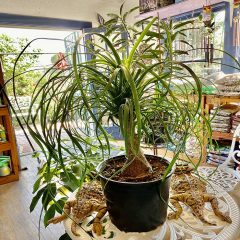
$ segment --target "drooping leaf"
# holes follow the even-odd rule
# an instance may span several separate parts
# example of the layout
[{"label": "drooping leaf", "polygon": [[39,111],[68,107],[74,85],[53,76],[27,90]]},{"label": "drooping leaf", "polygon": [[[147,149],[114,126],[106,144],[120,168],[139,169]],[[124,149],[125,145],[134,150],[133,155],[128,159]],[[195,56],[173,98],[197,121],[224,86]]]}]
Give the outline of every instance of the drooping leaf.
[{"label": "drooping leaf", "polygon": [[34,184],[33,189],[33,194],[38,190],[43,177],[42,175],[41,178],[40,176]]},{"label": "drooping leaf", "polygon": [[44,188],[42,188],[42,190],[41,188],[33,198],[30,205],[30,212],[32,212],[35,208],[39,200],[46,189]]},{"label": "drooping leaf", "polygon": [[48,221],[55,216],[56,208],[55,210],[55,205],[51,205],[46,211],[45,213],[44,220],[44,226],[47,227],[48,225]]}]

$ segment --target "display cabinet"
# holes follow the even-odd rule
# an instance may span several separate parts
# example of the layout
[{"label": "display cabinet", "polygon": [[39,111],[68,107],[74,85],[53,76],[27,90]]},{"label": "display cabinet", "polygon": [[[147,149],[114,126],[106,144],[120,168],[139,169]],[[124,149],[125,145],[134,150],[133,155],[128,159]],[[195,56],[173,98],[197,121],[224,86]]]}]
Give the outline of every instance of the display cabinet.
[{"label": "display cabinet", "polygon": [[1,87],[0,96],[1,101],[0,108],[0,124],[2,128],[1,130],[3,135],[1,136],[0,147],[0,163],[3,163],[0,167],[0,185],[3,184],[18,180],[19,178],[19,160],[16,142],[15,135],[13,128],[12,123],[9,106],[8,103],[6,96],[4,95],[5,91],[3,91],[4,87],[4,81],[2,67],[0,61],[0,89]]}]

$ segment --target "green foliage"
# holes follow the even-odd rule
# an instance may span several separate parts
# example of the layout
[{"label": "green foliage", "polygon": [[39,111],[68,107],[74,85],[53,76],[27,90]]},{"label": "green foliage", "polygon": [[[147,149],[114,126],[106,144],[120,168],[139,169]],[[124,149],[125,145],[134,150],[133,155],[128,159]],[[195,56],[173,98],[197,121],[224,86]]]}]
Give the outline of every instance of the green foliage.
[{"label": "green foliage", "polygon": [[[55,213],[62,214],[64,205],[69,195],[70,194],[80,187],[83,181],[88,181],[95,178],[95,169],[102,159],[99,153],[97,153],[95,147],[86,149],[86,153],[85,156],[75,153],[70,156],[66,153],[66,155],[63,160],[65,165],[64,169],[55,159],[52,159],[43,165],[39,170],[38,174],[38,178],[35,183],[33,187],[33,192],[34,196],[31,203],[30,208],[31,213],[35,209],[39,202],[41,202],[44,212],[44,225],[47,226],[50,219],[55,216]],[[86,161],[90,161],[90,164],[85,165]],[[68,141],[64,140],[65,144]],[[44,153],[47,154],[47,151]]]},{"label": "green foliage", "polygon": [[[26,95],[30,96],[34,89],[37,81],[41,76],[43,72],[39,71],[33,70],[33,67],[36,67],[39,58],[39,54],[23,54],[19,60],[15,73],[16,78],[15,81],[16,91],[17,95],[21,96],[22,95],[26,96]],[[4,74],[5,82],[13,77],[13,70],[14,64],[18,54],[19,54],[26,45],[28,43],[28,39],[24,38],[18,38],[14,39],[4,34],[0,34],[0,53],[8,53],[3,55],[3,62]],[[13,96],[13,86],[8,84],[8,94]],[[40,53],[42,49],[29,49],[33,53]],[[27,70],[28,72],[23,75],[18,75],[25,72],[26,72]]]},{"label": "green foliage", "polygon": [[[31,107],[37,102],[39,106],[35,116],[28,116],[27,123],[29,132],[40,148],[47,162],[39,172],[39,177],[34,186],[34,197],[30,209],[33,210],[41,198],[45,214],[44,223],[57,212],[61,212],[64,199],[68,194],[66,190],[73,191],[87,179],[96,177],[92,173],[100,161],[109,157],[112,149],[110,145],[111,140],[102,125],[104,119],[108,118],[120,126],[125,142],[125,148],[127,156],[129,148],[133,154],[138,155],[141,138],[149,133],[149,128],[145,128],[148,122],[151,127],[151,121],[157,113],[157,121],[161,123],[165,136],[164,141],[172,143],[175,147],[175,155],[165,174],[166,177],[180,153],[184,151],[186,140],[192,134],[197,136],[199,132],[199,124],[202,117],[200,108],[201,104],[201,83],[195,73],[184,63],[176,60],[179,55],[188,53],[172,48],[179,34],[184,35],[184,23],[176,24],[171,21],[167,23],[156,18],[142,20],[133,26],[127,26],[126,19],[131,12],[123,13],[121,6],[120,15],[110,14],[111,19],[104,24],[105,33],[93,33],[94,38],[85,43],[85,46],[92,55],[92,59],[86,62],[77,64],[77,51],[83,36],[76,42],[73,57],[73,65],[64,70],[54,70],[54,67],[46,71],[43,78],[39,80],[33,93]],[[190,94],[195,93],[195,102],[190,101]],[[37,127],[36,123],[39,113],[41,120]],[[45,76],[49,76],[46,82],[42,82]],[[144,29],[138,28],[144,24]],[[184,86],[179,88],[179,82]],[[178,89],[178,96],[174,89]],[[123,31],[127,34],[118,34]],[[143,50],[141,44],[145,44]]]}]

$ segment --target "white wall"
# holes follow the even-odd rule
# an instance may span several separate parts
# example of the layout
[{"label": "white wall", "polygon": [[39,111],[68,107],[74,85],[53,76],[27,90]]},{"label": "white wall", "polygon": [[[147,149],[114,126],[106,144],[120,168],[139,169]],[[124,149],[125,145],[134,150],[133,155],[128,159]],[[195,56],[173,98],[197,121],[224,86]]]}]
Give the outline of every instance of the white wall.
[{"label": "white wall", "polygon": [[[105,13],[114,12],[118,10],[123,0],[0,0],[0,13],[7,13],[23,15],[34,16],[48,17],[57,18],[79,20],[83,20],[90,21],[96,23],[96,13],[98,12],[104,15]],[[126,9],[129,9],[134,6],[138,5],[138,0],[126,0]]]}]

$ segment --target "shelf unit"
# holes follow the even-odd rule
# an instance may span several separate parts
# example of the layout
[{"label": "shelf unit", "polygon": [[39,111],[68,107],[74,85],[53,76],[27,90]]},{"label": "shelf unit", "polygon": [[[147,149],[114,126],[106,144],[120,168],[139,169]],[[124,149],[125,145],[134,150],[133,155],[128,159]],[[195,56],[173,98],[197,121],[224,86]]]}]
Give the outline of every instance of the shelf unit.
[{"label": "shelf unit", "polygon": [[[213,106],[214,105],[222,105],[232,103],[239,103],[240,105],[240,96],[238,97],[225,96],[211,95],[205,95],[203,99],[203,106],[204,114],[207,115],[209,114],[211,108],[212,110]],[[233,137],[233,134],[231,133],[226,133],[214,131],[212,133],[212,139],[215,140],[229,140],[231,141]],[[205,160],[207,156],[207,148],[208,140],[208,136],[205,136],[204,138],[203,149],[203,154]]]},{"label": "shelf unit", "polygon": [[233,136],[233,134],[231,133],[226,133],[214,131],[212,133],[212,139],[217,140],[232,140]]},{"label": "shelf unit", "polygon": [[[137,16],[136,18],[141,19],[147,18],[152,16],[155,17],[159,16],[161,18],[159,19],[164,19],[175,16],[183,14],[189,12],[199,9],[201,9],[205,4],[206,6],[206,0],[184,0],[184,1],[166,6],[149,12],[143,13]],[[229,0],[211,0],[211,5],[215,5],[220,3],[229,2]]]},{"label": "shelf unit", "polygon": [[[0,153],[3,153],[10,156],[11,160],[10,165],[11,170],[11,174],[7,176],[4,176],[0,177],[0,185],[8,183],[13,181],[17,181],[19,178],[19,161],[17,148],[14,130],[13,129],[12,122],[7,100],[3,94],[2,92],[0,95],[1,100],[4,105],[0,105],[0,120],[4,127],[6,132],[7,140],[6,142],[0,142]],[[4,81],[2,69],[1,65],[1,61],[0,63],[0,87],[2,88],[4,85]]]}]

